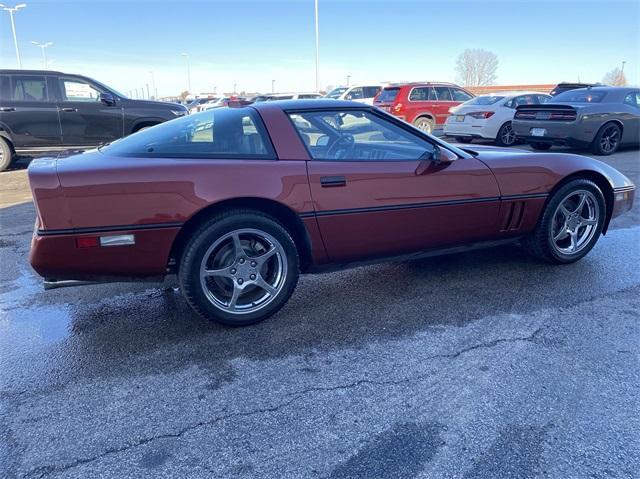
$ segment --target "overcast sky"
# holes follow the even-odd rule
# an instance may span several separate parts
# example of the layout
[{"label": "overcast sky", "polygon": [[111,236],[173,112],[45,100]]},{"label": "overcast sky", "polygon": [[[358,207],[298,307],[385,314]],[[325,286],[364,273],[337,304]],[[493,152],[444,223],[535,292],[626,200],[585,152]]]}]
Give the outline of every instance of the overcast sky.
[{"label": "overcast sky", "polygon": [[[626,61],[625,72],[630,83],[640,84],[640,2],[636,0],[606,1],[493,1],[319,0],[320,48],[320,86],[344,84],[349,74],[352,82],[423,80],[455,81],[455,59],[465,48],[482,48],[493,51],[499,59],[497,84],[556,83],[560,81],[601,81],[606,72]],[[187,88],[186,61],[181,52],[190,54],[192,92],[231,91],[235,82],[239,91],[271,91],[271,80],[275,78],[277,91],[312,91],[315,85],[313,0],[264,1],[172,1],[24,0],[28,5],[14,16],[24,68],[42,68],[41,52],[31,41],[55,43],[47,50],[52,69],[91,76],[125,93],[151,83],[152,70],[160,96],[178,93]],[[0,66],[14,69],[16,61],[8,14],[0,10]],[[14,5],[22,0],[0,0],[3,4]]]}]

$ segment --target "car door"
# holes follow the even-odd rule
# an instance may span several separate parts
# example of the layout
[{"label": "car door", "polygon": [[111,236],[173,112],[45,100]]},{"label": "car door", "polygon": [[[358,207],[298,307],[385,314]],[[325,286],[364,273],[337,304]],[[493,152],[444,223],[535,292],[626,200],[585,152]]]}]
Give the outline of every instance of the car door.
[{"label": "car door", "polygon": [[622,141],[624,143],[640,143],[640,91],[635,91],[627,94],[624,99],[624,105],[627,110],[624,117],[624,127]]},{"label": "car door", "polygon": [[83,79],[72,77],[58,77],[60,120],[61,124],[63,145],[89,146],[112,141],[123,136],[123,124],[124,118],[122,104],[116,99],[114,104],[108,104],[100,100],[101,88]]},{"label": "car door", "polygon": [[436,116],[436,125],[443,125],[446,121],[449,115],[449,109],[459,103],[454,101],[451,90],[445,86],[435,86],[434,89],[436,93],[437,98],[437,102],[434,108],[434,112]]},{"label": "car door", "polygon": [[0,125],[9,132],[15,147],[20,148],[55,147],[61,145],[61,134],[58,111],[45,76],[33,74],[14,74],[12,75],[3,75],[0,81],[1,94],[0,99]]},{"label": "car door", "polygon": [[318,224],[330,261],[340,262],[407,253],[492,237],[498,233],[499,190],[492,173],[483,163],[469,156],[446,164],[437,164],[428,158],[435,148],[433,143],[401,122],[375,110],[353,110],[303,111],[288,113],[313,158],[308,163],[309,182]]}]

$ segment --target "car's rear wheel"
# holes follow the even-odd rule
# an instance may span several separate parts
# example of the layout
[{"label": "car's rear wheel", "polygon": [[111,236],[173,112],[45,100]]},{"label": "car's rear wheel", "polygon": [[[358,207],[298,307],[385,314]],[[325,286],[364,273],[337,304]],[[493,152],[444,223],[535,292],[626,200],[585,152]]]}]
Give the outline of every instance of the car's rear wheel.
[{"label": "car's rear wheel", "polygon": [[473,138],[471,137],[455,137],[455,140],[460,143],[465,143],[467,144],[472,142]]},{"label": "car's rear wheel", "polygon": [[495,141],[496,145],[504,147],[513,146],[516,142],[516,136],[510,121],[501,126],[500,130],[499,130]]},{"label": "car's rear wheel", "polygon": [[522,242],[527,251],[536,257],[551,263],[560,264],[572,263],[582,258],[591,250],[598,240],[603,228],[606,217],[606,205],[603,194],[599,187],[590,180],[582,179],[576,179],[561,187],[550,199],[534,232]]},{"label": "car's rear wheel", "polygon": [[536,142],[531,142],[530,145],[534,150],[543,151],[549,150],[550,149],[552,145],[550,143]]},{"label": "car's rear wheel", "polygon": [[414,120],[414,126],[423,131],[430,134],[433,132],[434,126],[434,122],[431,118],[427,117],[420,117]]},{"label": "car's rear wheel", "polygon": [[619,148],[622,132],[620,127],[615,123],[607,123],[601,127],[595,137],[591,147],[594,154],[599,155],[609,155],[615,152]]},{"label": "car's rear wheel", "polygon": [[257,211],[243,210],[234,210],[211,219],[199,228],[185,247],[179,267],[179,280],[182,291],[189,304],[203,317],[231,326],[245,326],[264,320],[279,310],[288,300],[296,286],[299,274],[299,259],[295,244],[288,232],[277,220]]},{"label": "car's rear wheel", "polygon": [[3,171],[9,168],[13,160],[14,155],[11,147],[7,141],[4,138],[0,137],[0,171]]}]

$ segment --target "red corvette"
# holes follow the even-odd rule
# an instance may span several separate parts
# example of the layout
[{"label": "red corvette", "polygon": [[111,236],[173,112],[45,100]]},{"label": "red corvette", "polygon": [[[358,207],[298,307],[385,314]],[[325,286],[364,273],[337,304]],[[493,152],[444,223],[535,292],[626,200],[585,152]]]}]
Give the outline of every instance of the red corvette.
[{"label": "red corvette", "polygon": [[176,272],[185,299],[200,315],[231,325],[245,325],[264,319],[279,310],[293,293],[299,274],[386,258],[411,258],[518,241],[534,255],[551,263],[571,263],[583,257],[606,231],[611,218],[631,209],[635,188],[629,179],[610,166],[587,157],[556,153],[539,153],[483,147],[461,150],[427,134],[378,109],[361,104],[331,100],[264,102],[247,107],[214,109],[162,124],[89,152],[64,158],[34,160],[29,167],[29,176],[38,211],[30,258],[33,267],[45,280],[45,287],[56,287],[86,281],[153,279]]}]

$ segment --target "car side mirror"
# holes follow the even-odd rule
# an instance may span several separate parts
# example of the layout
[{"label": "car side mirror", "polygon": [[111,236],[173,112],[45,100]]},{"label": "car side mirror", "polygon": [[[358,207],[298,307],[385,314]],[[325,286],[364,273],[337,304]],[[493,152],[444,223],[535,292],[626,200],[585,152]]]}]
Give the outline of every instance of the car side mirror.
[{"label": "car side mirror", "polygon": [[104,93],[100,93],[100,97],[99,98],[101,102],[107,104],[105,105],[112,106],[116,104],[116,102],[115,97],[110,93],[106,92],[102,92]]},{"label": "car side mirror", "polygon": [[434,149],[431,156],[431,161],[436,165],[442,165],[451,163],[457,159],[457,156],[452,152],[445,148],[441,148],[439,145],[434,145]]}]

